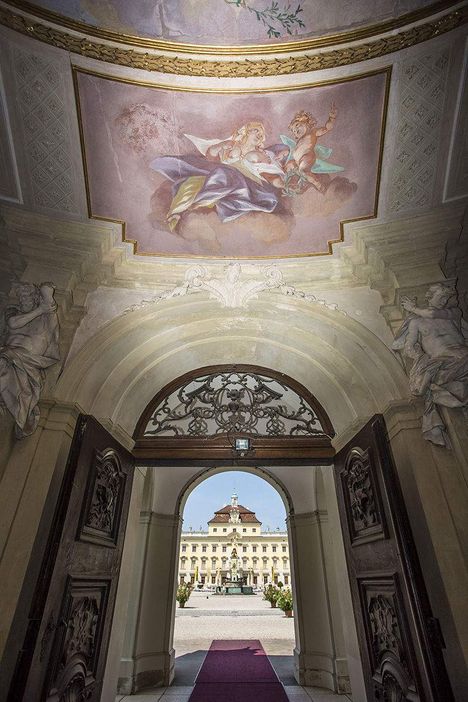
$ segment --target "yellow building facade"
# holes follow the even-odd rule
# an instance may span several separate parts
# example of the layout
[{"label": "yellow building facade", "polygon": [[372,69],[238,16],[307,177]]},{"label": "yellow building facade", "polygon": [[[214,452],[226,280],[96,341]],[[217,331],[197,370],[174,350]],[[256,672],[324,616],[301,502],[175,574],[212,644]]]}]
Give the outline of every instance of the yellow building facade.
[{"label": "yellow building facade", "polygon": [[254,587],[261,587],[270,582],[290,584],[290,563],[287,531],[262,531],[262,524],[253,511],[239,504],[237,495],[232,495],[230,504],[216,511],[209,522],[207,531],[182,531],[179,558],[179,581],[210,586],[221,586],[227,581],[238,581]]}]

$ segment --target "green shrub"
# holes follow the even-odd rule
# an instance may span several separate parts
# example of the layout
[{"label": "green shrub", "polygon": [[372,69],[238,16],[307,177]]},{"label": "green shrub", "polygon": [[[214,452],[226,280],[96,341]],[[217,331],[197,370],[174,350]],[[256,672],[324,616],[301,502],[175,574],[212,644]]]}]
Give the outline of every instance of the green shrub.
[{"label": "green shrub", "polygon": [[276,604],[278,597],[280,593],[280,589],[274,584],[270,583],[264,587],[263,594],[263,599],[268,601],[272,604]]},{"label": "green shrub", "polygon": [[192,591],[192,587],[191,583],[182,583],[177,587],[176,599],[179,605],[183,606],[188,600]]},{"label": "green shrub", "polygon": [[281,589],[277,599],[277,605],[281,610],[285,611],[293,611],[293,602],[292,593],[291,589],[288,587]]}]

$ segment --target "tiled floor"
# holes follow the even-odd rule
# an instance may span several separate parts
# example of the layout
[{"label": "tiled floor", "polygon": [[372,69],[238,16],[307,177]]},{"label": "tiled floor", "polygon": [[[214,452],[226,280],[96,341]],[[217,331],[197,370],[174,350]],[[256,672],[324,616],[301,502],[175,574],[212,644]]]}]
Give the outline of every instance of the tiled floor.
[{"label": "tiled floor", "polygon": [[[160,688],[140,693],[136,695],[120,696],[115,697],[117,702],[188,702],[192,690],[192,686],[176,686],[168,688]],[[297,685],[293,686],[284,686],[290,702],[347,702],[351,700],[351,697],[344,695],[337,695],[330,691],[322,688],[306,688]]]},{"label": "tiled floor", "polygon": [[176,650],[175,679],[171,687],[143,691],[135,695],[118,695],[115,702],[188,702],[197,675],[212,641],[218,631],[222,631],[225,638],[238,638],[239,626],[242,631],[242,638],[260,639],[273,667],[284,686],[290,702],[348,702],[352,699],[346,695],[338,695],[323,688],[305,688],[298,685],[294,679],[292,651],[295,644],[293,619],[287,619],[280,610],[271,609],[261,596],[249,597],[238,596],[218,597],[196,592],[191,595],[188,607],[176,611],[174,646]]}]

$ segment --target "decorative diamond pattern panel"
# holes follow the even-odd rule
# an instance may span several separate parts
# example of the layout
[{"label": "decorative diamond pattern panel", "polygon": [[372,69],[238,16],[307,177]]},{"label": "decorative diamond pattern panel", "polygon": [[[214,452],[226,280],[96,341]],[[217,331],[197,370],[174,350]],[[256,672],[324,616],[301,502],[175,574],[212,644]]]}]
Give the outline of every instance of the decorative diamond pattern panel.
[{"label": "decorative diamond pattern panel", "polygon": [[412,59],[402,66],[400,76],[400,106],[398,120],[397,145],[392,169],[393,175],[390,187],[389,210],[395,212],[418,209],[431,204],[437,167],[438,148],[440,141],[448,65],[449,51],[435,55],[422,56]]},{"label": "decorative diamond pattern panel", "polygon": [[64,80],[61,72],[51,59],[16,48],[13,54],[17,98],[24,137],[27,166],[30,175],[32,204],[38,207],[76,213],[78,209],[73,186],[73,162],[70,152],[71,137],[69,131]]}]

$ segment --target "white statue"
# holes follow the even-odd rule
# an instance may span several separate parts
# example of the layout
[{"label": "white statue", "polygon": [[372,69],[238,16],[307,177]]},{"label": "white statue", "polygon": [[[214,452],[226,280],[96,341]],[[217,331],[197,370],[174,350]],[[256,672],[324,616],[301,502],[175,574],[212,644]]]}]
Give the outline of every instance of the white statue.
[{"label": "white statue", "polygon": [[40,414],[38,404],[43,384],[44,370],[59,361],[59,330],[53,284],[45,282],[39,286],[27,283],[20,283],[15,285],[19,305],[8,306],[5,311],[5,325],[2,344],[0,346],[0,407],[9,411],[16,422],[16,437],[20,438],[32,434],[37,426]]},{"label": "white statue", "polygon": [[402,297],[402,307],[410,313],[396,335],[392,348],[415,360],[409,373],[410,388],[413,395],[423,397],[425,401],[425,410],[423,420],[423,434],[425,438],[440,446],[448,446],[449,442],[438,407],[468,407],[468,326],[462,318],[462,313],[457,303],[455,286],[448,284],[436,284],[431,286],[426,294],[427,307],[419,308],[415,302],[406,297]]}]

